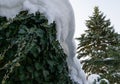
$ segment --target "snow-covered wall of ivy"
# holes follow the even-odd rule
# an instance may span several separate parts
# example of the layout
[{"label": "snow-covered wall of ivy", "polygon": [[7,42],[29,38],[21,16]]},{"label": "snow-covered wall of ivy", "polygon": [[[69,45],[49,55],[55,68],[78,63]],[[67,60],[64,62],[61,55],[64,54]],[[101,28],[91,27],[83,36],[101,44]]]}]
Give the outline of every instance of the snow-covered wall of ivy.
[{"label": "snow-covered wall of ivy", "polygon": [[38,11],[44,14],[48,20],[48,22],[49,24],[53,22],[54,20],[56,23],[57,35],[57,39],[60,43],[61,45],[68,57],[67,58],[67,62],[69,70],[69,74],[71,78],[72,79],[80,84],[86,84],[86,79],[84,71],[81,68],[80,64],[75,61],[77,61],[75,57],[76,50],[73,37],[74,35],[75,28],[74,13],[71,5],[69,1],[70,0],[0,0],[0,16],[5,16],[9,19],[10,18],[14,18],[20,11],[24,10],[28,10],[30,14],[31,13],[34,13]]}]

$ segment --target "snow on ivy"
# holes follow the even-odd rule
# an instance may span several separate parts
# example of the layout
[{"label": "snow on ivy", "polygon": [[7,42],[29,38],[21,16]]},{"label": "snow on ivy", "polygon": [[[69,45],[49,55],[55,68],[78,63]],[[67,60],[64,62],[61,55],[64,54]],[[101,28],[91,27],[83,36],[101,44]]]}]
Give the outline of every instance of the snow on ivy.
[{"label": "snow on ivy", "polygon": [[81,68],[80,63],[76,61],[75,54],[76,50],[74,40],[73,38],[75,29],[74,13],[71,5],[69,1],[70,0],[0,0],[0,16],[5,16],[9,19],[10,18],[14,18],[20,11],[24,10],[28,10],[30,14],[31,13],[34,13],[38,11],[42,13],[47,17],[48,21],[48,23],[52,23],[54,21],[56,22],[57,36],[57,41],[58,39],[68,57],[67,58],[67,62],[69,70],[69,74],[71,78],[72,79],[80,84],[87,84],[87,83],[84,71]]}]

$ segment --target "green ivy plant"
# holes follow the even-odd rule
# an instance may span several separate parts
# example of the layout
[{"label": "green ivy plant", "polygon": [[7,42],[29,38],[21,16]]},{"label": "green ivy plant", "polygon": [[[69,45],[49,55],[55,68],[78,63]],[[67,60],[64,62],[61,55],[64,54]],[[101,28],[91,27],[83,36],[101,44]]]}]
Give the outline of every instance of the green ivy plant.
[{"label": "green ivy plant", "polygon": [[41,15],[38,11],[34,14],[28,14],[28,12],[26,11],[21,11],[15,18],[7,20],[6,17],[0,17],[0,80],[1,84],[72,84],[72,83],[68,75],[68,72],[66,62],[66,56],[64,53],[62,48],[59,43],[56,39],[56,26],[55,22],[52,23],[48,25],[48,21],[42,13]]}]

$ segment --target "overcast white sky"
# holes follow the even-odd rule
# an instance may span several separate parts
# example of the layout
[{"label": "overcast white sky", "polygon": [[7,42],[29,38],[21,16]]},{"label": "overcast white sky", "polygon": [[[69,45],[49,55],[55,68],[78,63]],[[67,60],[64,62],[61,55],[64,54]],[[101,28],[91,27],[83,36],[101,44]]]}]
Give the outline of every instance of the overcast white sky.
[{"label": "overcast white sky", "polygon": [[80,36],[81,32],[82,34],[86,28],[85,24],[85,20],[87,20],[89,15],[90,16],[91,16],[93,12],[93,8],[96,6],[99,6],[100,12],[101,10],[104,14],[105,16],[106,14],[106,19],[110,19],[111,23],[112,26],[113,24],[115,31],[120,33],[120,0],[70,0],[73,6],[75,14],[76,24],[76,30],[75,37],[76,37]]}]

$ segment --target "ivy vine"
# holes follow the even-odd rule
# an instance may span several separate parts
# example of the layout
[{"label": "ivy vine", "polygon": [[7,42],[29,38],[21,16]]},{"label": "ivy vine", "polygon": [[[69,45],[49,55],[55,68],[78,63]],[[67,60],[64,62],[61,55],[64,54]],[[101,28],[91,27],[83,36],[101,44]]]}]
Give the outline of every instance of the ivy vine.
[{"label": "ivy vine", "polygon": [[0,80],[1,84],[72,84],[72,83],[68,75],[68,72],[66,62],[66,56],[64,53],[62,48],[59,43],[56,39],[56,26],[55,22],[52,23],[48,25],[48,21],[42,13],[41,15],[38,11],[34,14],[28,14],[28,12],[26,11],[21,11],[15,18],[7,20],[6,17],[0,17]]}]

